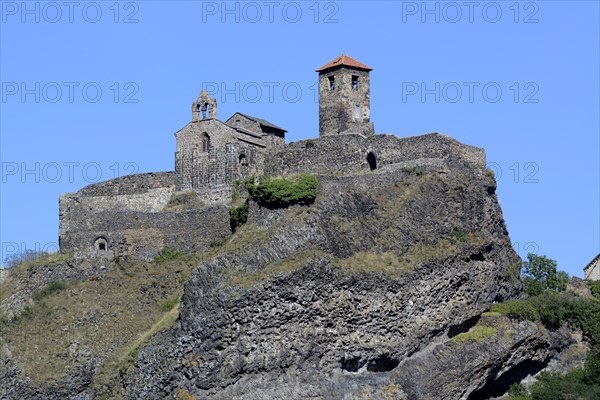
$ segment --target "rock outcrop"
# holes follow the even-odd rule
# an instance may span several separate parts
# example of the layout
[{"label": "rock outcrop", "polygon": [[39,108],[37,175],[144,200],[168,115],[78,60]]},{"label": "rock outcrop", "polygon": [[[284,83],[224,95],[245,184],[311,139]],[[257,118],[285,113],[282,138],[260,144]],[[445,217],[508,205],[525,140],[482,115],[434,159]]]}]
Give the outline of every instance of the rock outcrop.
[{"label": "rock outcrop", "polygon": [[[227,249],[201,262],[186,282],[177,326],[160,331],[133,353],[133,365],[121,371],[111,398],[150,399],[178,398],[217,399],[481,399],[503,394],[509,384],[544,368],[559,351],[570,343],[564,335],[549,332],[534,323],[515,323],[504,318],[480,317],[492,303],[522,297],[522,286],[518,275],[520,260],[512,248],[495,192],[496,182],[482,162],[452,151],[435,153],[430,157],[388,163],[376,168],[318,175],[318,195],[313,205],[270,210],[251,201],[248,222],[224,245]],[[86,399],[101,398],[92,384],[98,365],[82,363],[82,370],[63,382],[32,390],[6,347],[2,355],[0,394],[5,398],[53,398]],[[445,139],[450,149],[463,146],[449,139]]]},{"label": "rock outcrop", "polygon": [[[130,398],[160,398],[178,391],[201,398],[383,398],[385,391],[410,398],[431,398],[435,379],[453,370],[453,386],[462,389],[446,391],[443,398],[467,398],[472,393],[484,390],[501,377],[497,370],[513,370],[534,354],[541,368],[558,348],[550,334],[531,328],[518,330],[520,336],[508,340],[456,348],[445,344],[449,337],[470,328],[491,303],[521,296],[521,285],[514,267],[520,260],[511,247],[495,193],[495,182],[484,169],[459,160],[423,160],[409,165],[397,164],[370,173],[342,176],[320,176],[319,194],[315,203],[309,207],[292,207],[285,210],[268,210],[255,204],[251,207],[250,225],[238,237],[242,243],[238,251],[227,253],[199,266],[186,285],[178,328],[160,334],[151,345],[140,351],[126,388]],[[454,351],[447,359],[428,360],[421,354],[432,342]],[[469,374],[458,374],[456,368],[442,371],[459,357],[470,357]],[[422,373],[417,380],[410,373]]]}]

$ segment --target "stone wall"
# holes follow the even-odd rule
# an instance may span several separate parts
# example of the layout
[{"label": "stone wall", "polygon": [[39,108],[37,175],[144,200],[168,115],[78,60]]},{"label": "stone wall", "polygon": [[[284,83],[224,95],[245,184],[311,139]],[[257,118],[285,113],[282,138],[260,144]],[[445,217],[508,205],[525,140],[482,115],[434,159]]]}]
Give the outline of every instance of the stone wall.
[{"label": "stone wall", "polygon": [[[262,171],[262,156],[263,146],[260,139],[240,134],[232,128],[217,120],[205,120],[189,124],[183,129],[176,133],[177,143],[175,166],[176,172],[176,190],[195,190],[208,201],[220,196],[213,196],[217,192],[227,191],[234,180],[258,174]],[[210,146],[208,151],[204,151],[201,141],[205,132],[210,138]]]},{"label": "stone wall", "polygon": [[[63,231],[61,237],[61,251],[73,251],[77,256],[109,254],[111,256],[133,256],[144,259],[151,259],[157,255],[160,249],[167,247],[190,253],[199,252],[208,249],[211,243],[225,239],[231,234],[228,207],[220,205],[188,210],[152,212],[145,212],[126,210],[108,210],[92,213],[86,211],[84,206],[70,212],[71,229]],[[97,250],[95,243],[98,238],[106,239],[107,245],[106,251]]]},{"label": "stone wall", "polygon": [[[228,207],[233,191],[233,181],[266,174],[276,176],[303,173],[330,175],[348,175],[405,163],[409,167],[414,164],[446,167],[457,163],[485,168],[485,153],[482,149],[462,144],[445,135],[433,134],[402,138],[392,135],[334,135],[312,140],[306,140],[267,150],[242,141],[233,129],[217,120],[205,120],[189,125],[177,134],[176,173],[170,172],[132,175],[88,186],[77,193],[63,194],[60,199],[60,226],[59,239],[61,251],[70,251],[84,255],[135,256],[147,259],[154,257],[162,247],[171,247],[187,252],[203,251],[213,242],[230,236]],[[199,203],[188,210],[164,210],[173,195],[190,189],[198,194]],[[212,133],[209,152],[197,152],[198,141],[205,129]]]},{"label": "stone wall", "polygon": [[[238,112],[237,112],[227,120],[226,124],[232,127],[237,127],[249,130],[250,131],[255,132],[260,135],[261,131],[261,125],[256,121],[252,120]],[[236,126],[236,121],[239,121],[239,126]]]},{"label": "stone wall", "polygon": [[[265,167],[265,172],[272,176],[300,173],[327,174],[346,174],[363,170],[367,171],[374,167],[379,168],[388,165],[423,159],[442,159],[450,161],[463,162],[481,167],[485,167],[485,153],[483,149],[463,144],[445,135],[435,133],[424,135],[402,138],[392,135],[377,135],[366,137],[359,135],[335,135],[312,140],[306,140],[292,143],[280,149],[275,149],[266,156]],[[374,161],[375,166],[370,164],[368,158]]]},{"label": "stone wall", "polygon": [[600,254],[597,256],[586,267],[584,271],[585,273],[585,279],[590,280],[600,280]]},{"label": "stone wall", "polygon": [[[132,175],[89,186],[76,193],[66,193],[61,195],[59,203],[60,216],[59,243],[62,252],[72,252],[81,256],[135,256],[146,259],[153,258],[162,247],[169,247],[188,252],[202,251],[208,248],[211,242],[223,239],[230,235],[228,208],[223,204],[222,200],[231,196],[231,189],[228,185],[225,190],[214,193],[207,191],[203,194],[208,197],[213,196],[213,202],[221,201],[221,205],[217,205],[187,210],[164,211],[171,197],[175,192],[175,173],[170,173]],[[106,243],[106,249],[101,249],[97,246],[98,241]]]},{"label": "stone wall", "polygon": [[[373,134],[374,130],[373,125],[370,121],[370,80],[368,71],[347,68],[343,67],[327,71],[319,74],[319,118],[320,136],[336,135],[345,131]],[[352,84],[353,75],[359,78],[355,91]],[[333,76],[335,83],[335,88],[330,91],[330,80]]]},{"label": "stone wall", "polygon": [[90,196],[113,195],[136,194],[144,194],[153,189],[175,187],[175,176],[174,172],[154,172],[152,173],[134,174],[124,176],[110,180],[92,184],[81,189],[78,193],[82,195]]}]

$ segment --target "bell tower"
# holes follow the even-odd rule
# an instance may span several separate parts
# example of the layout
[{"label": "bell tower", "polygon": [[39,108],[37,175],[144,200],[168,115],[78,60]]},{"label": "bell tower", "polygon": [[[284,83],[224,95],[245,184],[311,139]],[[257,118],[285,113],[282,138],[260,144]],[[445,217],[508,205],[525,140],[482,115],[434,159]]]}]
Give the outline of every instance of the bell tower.
[{"label": "bell tower", "polygon": [[374,125],[370,120],[370,78],[369,73],[373,69],[344,54],[321,67],[316,70],[319,74],[319,128],[321,137],[342,134],[355,134],[370,135],[374,134]]}]

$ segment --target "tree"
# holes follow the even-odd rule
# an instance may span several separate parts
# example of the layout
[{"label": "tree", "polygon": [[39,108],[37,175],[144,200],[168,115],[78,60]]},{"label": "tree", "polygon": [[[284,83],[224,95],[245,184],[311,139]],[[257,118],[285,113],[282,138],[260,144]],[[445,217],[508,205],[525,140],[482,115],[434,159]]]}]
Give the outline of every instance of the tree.
[{"label": "tree", "polygon": [[530,296],[537,296],[549,291],[559,292],[564,291],[569,280],[568,274],[564,271],[557,271],[557,262],[544,256],[539,256],[530,252],[527,256],[527,260],[522,263],[522,277],[526,292]]}]

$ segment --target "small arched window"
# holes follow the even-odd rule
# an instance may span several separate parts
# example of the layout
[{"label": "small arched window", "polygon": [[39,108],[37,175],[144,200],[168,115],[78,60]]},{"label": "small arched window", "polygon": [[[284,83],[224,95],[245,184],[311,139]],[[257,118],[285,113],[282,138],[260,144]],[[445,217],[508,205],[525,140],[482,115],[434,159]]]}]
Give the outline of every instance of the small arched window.
[{"label": "small arched window", "polygon": [[94,249],[97,251],[107,251],[108,249],[108,243],[107,239],[101,236],[97,238],[96,239],[94,243]]},{"label": "small arched window", "polygon": [[243,169],[247,168],[248,166],[248,161],[245,155],[243,153],[239,155],[239,163]]},{"label": "small arched window", "polygon": [[202,134],[202,151],[204,152],[208,152],[210,148],[210,137],[206,132]]}]

